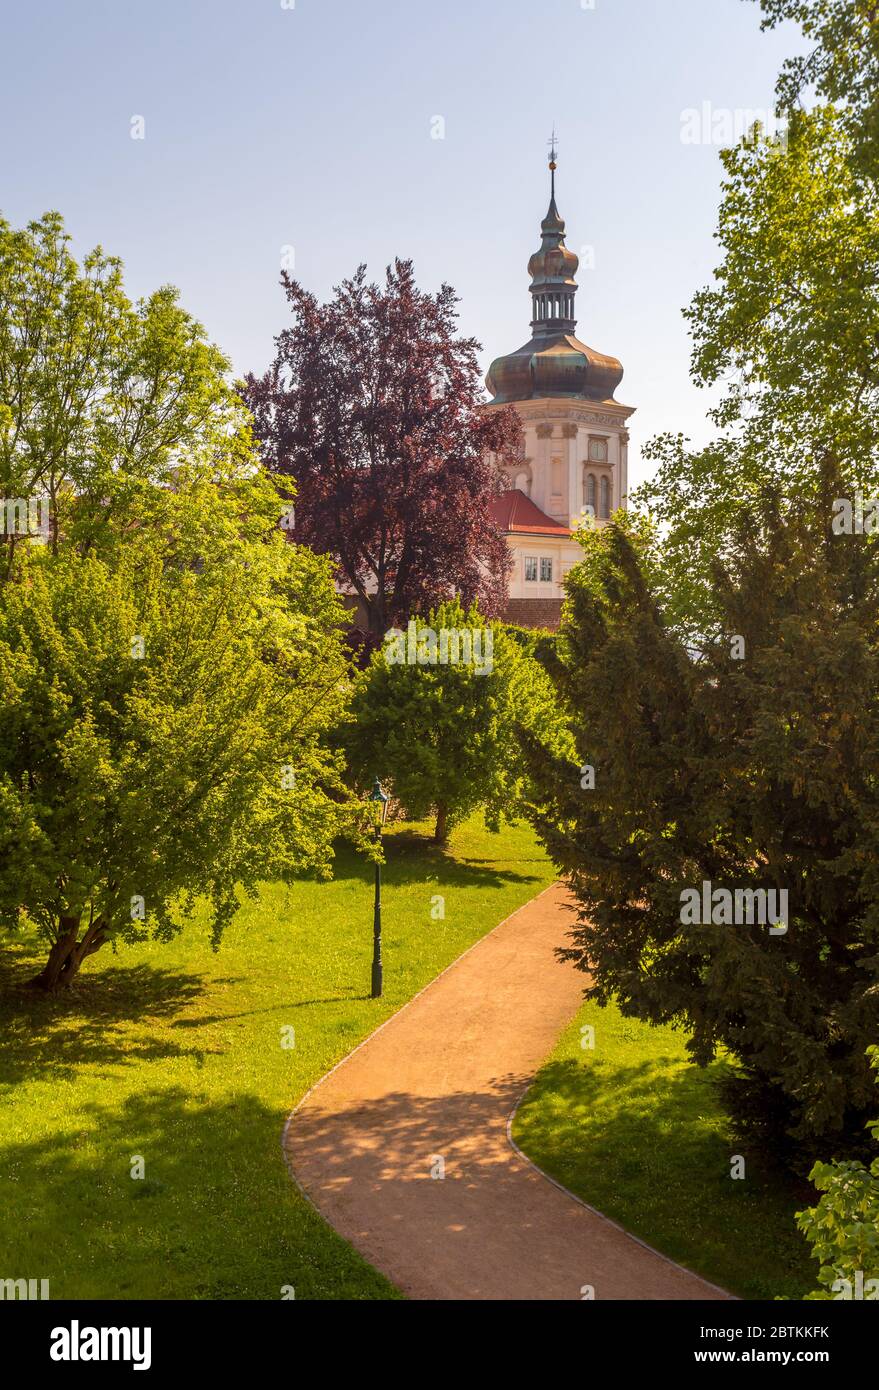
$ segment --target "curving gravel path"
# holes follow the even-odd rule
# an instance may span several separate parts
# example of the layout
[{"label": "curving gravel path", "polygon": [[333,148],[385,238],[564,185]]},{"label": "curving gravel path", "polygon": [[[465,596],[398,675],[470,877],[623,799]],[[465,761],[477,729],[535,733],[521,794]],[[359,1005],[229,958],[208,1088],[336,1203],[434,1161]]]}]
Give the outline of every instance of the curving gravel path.
[{"label": "curving gravel path", "polygon": [[290,1118],[283,1138],[292,1176],[332,1226],[411,1298],[453,1300],[580,1300],[591,1286],[597,1300],[714,1300],[730,1296],[651,1250],[540,1173],[508,1140],[508,1122],[518,1100],[580,1004],[583,978],[554,959],[554,948],[563,942],[574,903],[558,884],[525,905],[475,945],[317,1084]]}]

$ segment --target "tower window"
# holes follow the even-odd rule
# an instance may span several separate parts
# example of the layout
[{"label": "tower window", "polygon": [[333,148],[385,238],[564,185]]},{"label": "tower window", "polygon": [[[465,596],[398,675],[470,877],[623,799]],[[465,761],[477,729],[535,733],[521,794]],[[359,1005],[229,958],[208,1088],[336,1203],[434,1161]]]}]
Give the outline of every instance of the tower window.
[{"label": "tower window", "polygon": [[590,461],[598,463],[606,463],[608,460],[608,445],[606,439],[601,439],[591,438],[589,442],[589,457]]},{"label": "tower window", "polygon": [[597,483],[595,475],[591,473],[585,476],[584,485],[584,502],[593,517],[597,514]]},{"label": "tower window", "polygon": [[606,476],[601,478],[600,487],[601,511],[601,518],[608,519],[610,515],[610,496],[609,481]]}]

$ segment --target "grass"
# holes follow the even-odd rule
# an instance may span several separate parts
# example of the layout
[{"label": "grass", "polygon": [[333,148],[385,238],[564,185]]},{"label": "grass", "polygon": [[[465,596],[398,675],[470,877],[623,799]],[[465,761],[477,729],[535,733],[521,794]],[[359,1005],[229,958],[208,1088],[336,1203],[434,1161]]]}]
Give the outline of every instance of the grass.
[{"label": "grass", "polygon": [[[193,927],[170,944],[149,943],[97,954],[68,995],[47,1000],[19,987],[43,961],[41,943],[18,939],[0,952],[0,1278],[49,1278],[51,1298],[279,1299],[284,1286],[294,1286],[296,1299],[388,1299],[397,1292],[322,1221],[289,1180],[280,1149],[285,1116],[314,1082],[479,937],[553,880],[552,866],[524,826],[493,836],[474,821],[458,828],[446,853],[424,839],[427,827],[390,827],[383,879],[385,998],[369,1000],[372,921],[372,868],[349,851],[341,852],[331,884],[267,885],[258,903],[246,902],[215,955],[203,928]],[[431,898],[445,897],[445,918],[433,920]],[[281,1047],[282,1029],[295,1029],[295,1048]],[[137,1156],[145,1161],[144,1179],[130,1177]]]},{"label": "grass", "polygon": [[[817,1267],[794,1223],[794,1212],[817,1199],[814,1190],[774,1171],[757,1155],[731,1143],[713,1082],[725,1063],[704,1070],[689,1063],[681,1032],[624,1018],[614,1006],[603,1009],[591,1003],[584,1006],[535,1080],[518,1112],[514,1128],[516,1142],[538,1166],[583,1199],[668,1256],[745,1299],[799,1298],[816,1284]],[[746,1159],[744,1180],[731,1178],[731,1157],[738,1152]],[[594,1050],[583,1050],[581,1028],[594,1027]]]}]

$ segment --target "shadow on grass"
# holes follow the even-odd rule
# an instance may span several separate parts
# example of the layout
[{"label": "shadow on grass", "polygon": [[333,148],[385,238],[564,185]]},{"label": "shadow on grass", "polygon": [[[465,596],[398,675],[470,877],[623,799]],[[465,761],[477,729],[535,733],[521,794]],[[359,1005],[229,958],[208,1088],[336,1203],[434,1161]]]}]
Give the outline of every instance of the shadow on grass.
[{"label": "shadow on grass", "polygon": [[[298,1195],[287,1173],[279,1144],[284,1115],[249,1094],[215,1102],[180,1088],[131,1095],[117,1109],[96,1104],[83,1108],[77,1133],[35,1142],[7,1143],[2,1150],[3,1175],[16,1180],[16,1210],[23,1233],[17,1257],[49,1280],[52,1298],[281,1299],[283,1285],[293,1285],[297,1298],[375,1298],[393,1296],[389,1286],[344,1243]],[[131,1178],[133,1157],[143,1159],[144,1178]]]},{"label": "shadow on grass", "polygon": [[[438,845],[429,837],[410,830],[387,835],[384,840],[385,863],[382,867],[382,881],[389,886],[402,886],[416,882],[437,882],[446,887],[473,888],[498,888],[508,884],[541,883],[541,875],[499,866],[504,860],[500,840],[497,860],[483,857],[471,858],[454,852],[451,847]],[[358,880],[366,884],[373,881],[375,866],[362,855],[358,855],[347,846],[337,848],[334,878]],[[535,855],[532,862],[545,864],[545,860]],[[517,863],[528,863],[517,855]]]},{"label": "shadow on grass", "polygon": [[83,972],[70,989],[50,997],[26,987],[26,981],[34,974],[35,962],[30,952],[12,948],[0,955],[0,1086],[9,1086],[34,1076],[64,1081],[73,1079],[81,1067],[93,1063],[129,1066],[142,1062],[188,1056],[202,1062],[207,1052],[148,1037],[144,1024],[171,1018],[203,994],[207,986],[202,976],[148,965],[116,966],[94,973]]}]

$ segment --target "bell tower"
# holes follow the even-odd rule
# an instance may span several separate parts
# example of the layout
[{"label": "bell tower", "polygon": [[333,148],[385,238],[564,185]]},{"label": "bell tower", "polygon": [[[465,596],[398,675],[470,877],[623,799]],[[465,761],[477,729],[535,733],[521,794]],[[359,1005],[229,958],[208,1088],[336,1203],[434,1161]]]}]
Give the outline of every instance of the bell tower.
[{"label": "bell tower", "polygon": [[524,457],[509,473],[510,490],[497,510],[497,520],[506,534],[515,562],[510,587],[510,620],[537,626],[548,626],[547,612],[560,612],[564,577],[582,553],[571,531],[587,515],[601,525],[628,502],[628,419],[635,411],[614,397],[624,375],[620,361],[585,344],[575,336],[578,256],[565,245],[566,228],[556,203],[557,146],[554,133],[550,146],[550,204],[540,227],[541,243],[528,262],[532,308],[531,337],[520,349],[493,361],[485,380],[491,399],[485,406],[486,411],[512,405],[521,417],[525,439]]}]

